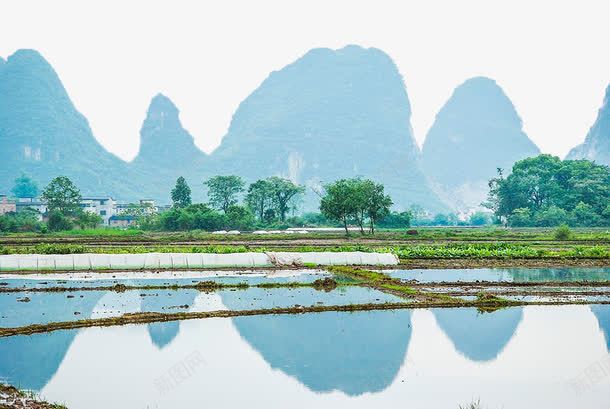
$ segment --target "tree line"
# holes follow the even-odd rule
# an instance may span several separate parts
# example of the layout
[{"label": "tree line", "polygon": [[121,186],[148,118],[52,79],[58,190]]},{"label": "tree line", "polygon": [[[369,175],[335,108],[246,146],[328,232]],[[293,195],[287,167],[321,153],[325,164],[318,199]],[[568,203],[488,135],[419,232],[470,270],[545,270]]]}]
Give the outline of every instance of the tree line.
[{"label": "tree line", "polygon": [[490,189],[488,199],[484,205],[493,211],[498,223],[515,227],[527,227],[531,226],[550,227],[564,224],[577,227],[610,226],[610,171],[608,167],[586,160],[562,160],[550,155],[540,155],[516,162],[512,168],[512,172],[506,178],[502,169],[498,169],[498,175],[489,182]]},{"label": "tree line", "polygon": [[[320,199],[319,212],[298,213],[305,187],[276,176],[258,180],[248,186],[239,175],[218,175],[204,181],[208,199],[206,203],[192,203],[191,189],[184,177],[179,177],[170,193],[172,205],[168,211],[156,213],[140,205],[131,205],[124,214],[136,217],[138,226],[143,229],[167,231],[190,230],[237,230],[248,231],[265,228],[278,229],[307,226],[324,226],[343,227],[348,234],[348,226],[356,226],[360,231],[374,233],[376,228],[407,228],[411,226],[448,226],[496,224],[515,227],[550,227],[565,224],[571,226],[610,226],[610,172],[608,167],[585,160],[561,160],[548,154],[517,161],[508,176],[499,168],[497,177],[490,179],[488,200],[483,204],[493,212],[493,221],[486,212],[477,211],[466,221],[459,220],[456,214],[450,213],[429,214],[418,206],[402,212],[391,211],[393,202],[381,183],[361,178],[342,179],[324,185],[319,193]],[[0,232],[35,231],[43,232],[96,227],[102,223],[100,216],[82,210],[80,204],[82,197],[79,188],[67,177],[60,176],[53,179],[43,190],[40,197],[48,206],[47,223],[40,222],[38,213],[27,209],[18,213],[0,216]],[[38,185],[25,175],[15,179],[13,194],[20,198],[33,198],[39,195]]]},{"label": "tree line", "polygon": [[[384,186],[367,179],[344,179],[324,185],[320,203],[320,214],[295,215],[305,188],[289,180],[275,176],[255,181],[247,187],[242,178],[235,175],[218,175],[203,182],[207,189],[208,203],[193,204],[191,198],[191,190],[186,180],[182,177],[178,178],[171,194],[173,205],[170,211],[144,217],[139,224],[146,229],[169,230],[189,230],[196,229],[211,230],[226,229],[247,230],[269,227],[284,228],[289,226],[309,224],[330,225],[341,225],[348,234],[348,225],[356,224],[363,233],[366,227],[373,234],[376,225],[391,214],[392,199],[384,191]],[[394,214],[393,222],[408,227],[410,220],[410,215]]]},{"label": "tree line", "polygon": [[[68,177],[60,176],[53,179],[42,191],[40,197],[47,207],[47,223],[40,222],[38,211],[28,208],[23,211],[15,214],[0,216],[0,231],[10,232],[23,231],[36,231],[40,232],[69,230],[77,226],[82,229],[96,227],[102,223],[102,218],[96,214],[84,211],[79,204],[83,198],[79,189]],[[39,193],[38,184],[27,176],[23,175],[16,179],[12,192],[18,198],[34,199]]]}]

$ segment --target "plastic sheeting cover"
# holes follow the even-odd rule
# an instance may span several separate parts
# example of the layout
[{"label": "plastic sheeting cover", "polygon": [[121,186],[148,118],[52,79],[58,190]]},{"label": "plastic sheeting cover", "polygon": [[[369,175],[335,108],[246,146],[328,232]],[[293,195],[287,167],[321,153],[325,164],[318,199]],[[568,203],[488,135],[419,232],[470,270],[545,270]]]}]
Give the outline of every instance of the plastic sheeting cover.
[{"label": "plastic sheeting cover", "polygon": [[247,253],[213,254],[205,253],[156,253],[134,254],[83,254],[61,255],[0,255],[0,271],[40,271],[49,270],[53,271],[96,270],[162,269],[183,268],[246,267],[294,266],[313,265],[398,265],[398,259],[395,255],[388,253],[344,252],[311,252],[307,253],[287,252],[275,252],[261,253],[251,252]]}]

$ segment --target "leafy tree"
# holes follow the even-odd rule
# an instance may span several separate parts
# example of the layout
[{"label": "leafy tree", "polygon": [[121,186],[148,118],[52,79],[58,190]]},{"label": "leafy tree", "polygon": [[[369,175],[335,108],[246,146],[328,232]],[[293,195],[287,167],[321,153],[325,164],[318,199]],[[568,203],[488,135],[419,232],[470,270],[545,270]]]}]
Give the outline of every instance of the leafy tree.
[{"label": "leafy tree", "polygon": [[35,210],[27,208],[17,213],[11,213],[0,215],[0,232],[37,232],[42,230],[43,226],[39,219],[39,213]]},{"label": "leafy tree", "polygon": [[60,176],[53,179],[44,189],[42,195],[42,199],[45,201],[50,212],[56,210],[66,215],[74,214],[80,209],[79,204],[82,198],[79,190],[70,179],[64,176]]},{"label": "leafy tree", "polygon": [[209,202],[211,206],[220,210],[226,213],[229,207],[237,204],[237,197],[239,193],[243,192],[244,188],[244,183],[240,176],[230,175],[228,176],[215,176],[204,182],[208,189]]},{"label": "leafy tree", "polygon": [[565,210],[557,206],[552,205],[536,213],[534,218],[536,226],[545,227],[549,227],[558,226],[564,224],[570,224],[571,219],[569,213]]},{"label": "leafy tree", "polygon": [[244,206],[233,205],[228,208],[226,213],[227,225],[227,229],[246,230],[252,230],[255,224],[255,218],[250,209]]},{"label": "leafy tree", "polygon": [[35,198],[38,194],[38,186],[36,182],[30,178],[23,174],[21,176],[15,179],[15,183],[12,189],[12,193],[18,198]]},{"label": "leafy tree", "polygon": [[271,209],[267,209],[264,214],[264,219],[263,221],[267,224],[271,224],[277,217],[276,213],[274,209],[270,208]]},{"label": "leafy tree", "polygon": [[63,211],[57,208],[50,211],[49,214],[47,224],[49,230],[54,232],[59,231],[71,230],[73,228],[73,224],[71,220]]},{"label": "leafy tree", "polygon": [[205,204],[193,204],[184,209],[184,211],[192,214],[192,225],[189,229],[200,229],[210,231],[219,230],[225,227],[227,218],[226,215],[222,214]]},{"label": "leafy tree", "polygon": [[94,213],[85,211],[79,211],[76,215],[75,220],[75,224],[79,226],[82,229],[91,228],[95,228],[103,222],[102,217]]},{"label": "leafy tree", "polygon": [[305,188],[295,184],[289,180],[275,176],[267,179],[267,180],[271,187],[272,197],[272,202],[275,210],[281,221],[285,221],[287,212],[289,211],[291,207],[296,206],[295,202],[298,197],[305,192]]},{"label": "leafy tree", "polygon": [[405,229],[410,227],[413,217],[411,211],[406,211],[402,212],[391,212],[378,223],[379,226],[385,228],[394,228]]},{"label": "leafy tree", "polygon": [[227,223],[227,219],[226,215],[210,208],[210,211],[204,212],[199,212],[195,214],[195,228],[204,230],[209,231],[214,231],[222,229]]},{"label": "leafy tree", "polygon": [[377,184],[370,180],[364,180],[357,178],[352,179],[342,179],[330,184],[324,186],[325,194],[321,200],[320,209],[323,215],[329,219],[340,222],[348,233],[348,223],[353,220],[360,228],[361,232],[364,231],[363,227],[366,220],[368,220],[371,233],[374,233],[376,223],[386,217],[390,212],[392,201],[390,197],[384,193],[384,188],[382,184]]},{"label": "leafy tree", "polygon": [[518,208],[513,210],[512,214],[508,217],[508,224],[512,227],[520,227],[531,226],[533,223],[532,216],[531,212],[529,208]]},{"label": "leafy tree", "polygon": [[605,225],[610,225],[610,204],[608,204],[602,213],[602,215],[604,222]]},{"label": "leafy tree", "polygon": [[517,209],[530,209],[530,221],[528,225],[536,225],[547,226],[551,223],[574,223],[580,225],[592,225],[591,223],[607,223],[603,215],[610,199],[610,171],[608,167],[585,160],[561,160],[550,155],[541,155],[519,161],[512,167],[512,173],[506,178],[500,173],[498,177],[491,180],[488,201],[484,204],[494,211],[496,217],[501,220],[511,219],[510,224],[526,222],[523,218],[514,214]]},{"label": "leafy tree", "polygon": [[177,179],[175,187],[171,190],[171,197],[173,202],[173,206],[177,208],[183,208],[189,206],[191,203],[191,190],[186,181],[184,177],[181,176]]},{"label": "leafy tree", "polygon": [[171,210],[158,214],[149,214],[138,220],[140,227],[146,230],[177,231],[185,231],[199,229],[209,231],[219,230],[225,228],[227,224],[227,219],[226,215],[221,213],[216,210],[211,208],[204,204],[194,204],[183,208],[172,208]]},{"label": "leafy tree", "polygon": [[585,227],[597,226],[603,224],[603,219],[602,215],[597,214],[592,206],[587,204],[583,202],[578,203],[574,209],[571,213],[571,217],[575,225]]},{"label": "leafy tree", "polygon": [[349,221],[353,219],[354,215],[357,211],[356,204],[354,198],[352,181],[348,179],[342,179],[324,186],[325,193],[320,202],[320,211],[328,220],[335,220],[342,224],[345,230],[346,235],[349,235],[348,225]]},{"label": "leafy tree", "polygon": [[469,220],[469,224],[473,226],[481,226],[486,225],[491,223],[491,219],[487,213],[481,211],[477,211],[470,216]]},{"label": "leafy tree", "polygon": [[369,207],[369,200],[374,188],[374,183],[369,180],[363,180],[360,178],[354,178],[352,179],[347,179],[349,186],[352,204],[353,204],[353,212],[352,217],[354,222],[360,229],[362,235],[364,232],[364,226],[366,222],[367,214]]},{"label": "leafy tree", "polygon": [[273,206],[273,184],[268,180],[259,180],[249,186],[245,200],[248,206],[254,214],[256,214],[260,221],[265,221],[265,212]]},{"label": "leafy tree", "polygon": [[385,195],[384,190],[384,186],[381,184],[377,184],[369,180],[365,180],[363,186],[364,194],[358,196],[363,197],[366,201],[366,214],[369,220],[370,232],[374,234],[375,228],[375,223],[388,215],[393,202],[389,195]]},{"label": "leafy tree", "polygon": [[442,214],[444,213],[437,213],[432,220],[432,225],[441,226],[452,226],[457,224],[458,219],[456,215],[452,213]]},{"label": "leafy tree", "polygon": [[610,200],[610,170],[607,166],[599,165],[587,160],[567,160],[562,162],[562,166],[557,171],[555,178],[559,187],[557,196],[554,199],[554,204],[568,211],[574,209],[579,203],[583,203],[592,207],[595,213],[601,214]]}]

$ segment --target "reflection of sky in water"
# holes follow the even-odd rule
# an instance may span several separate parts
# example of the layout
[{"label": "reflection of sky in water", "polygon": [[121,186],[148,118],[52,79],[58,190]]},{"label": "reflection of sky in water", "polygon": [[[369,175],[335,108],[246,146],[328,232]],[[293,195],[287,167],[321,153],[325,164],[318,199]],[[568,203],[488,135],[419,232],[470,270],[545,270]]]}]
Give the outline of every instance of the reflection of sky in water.
[{"label": "reflection of sky in water", "polygon": [[420,282],[454,282],[461,281],[465,282],[478,281],[528,282],[535,281],[610,281],[610,268],[545,268],[535,269],[513,268],[511,269],[435,269],[413,270],[386,270],[384,272],[395,278],[406,280],[416,280]]},{"label": "reflection of sky in water", "polygon": [[0,276],[0,284],[5,288],[26,287],[38,287],[42,288],[55,287],[86,287],[111,286],[116,284],[135,285],[143,286],[148,285],[191,285],[203,281],[212,281],[225,284],[231,284],[246,283],[252,285],[263,283],[312,282],[320,278],[329,277],[329,273],[317,270],[272,270],[268,271],[245,271],[241,272],[233,271],[180,271],[176,272],[168,271],[155,272],[92,273],[91,272],[59,274],[50,273],[31,275],[17,279],[15,275],[4,274]]},{"label": "reflection of sky in water", "polygon": [[[508,309],[482,315],[471,309],[357,312],[247,317],[182,321],[178,335],[162,348],[150,338],[151,329],[146,325],[82,329],[0,339],[0,376],[15,384],[39,390],[48,399],[65,403],[71,408],[171,408],[191,406],[269,408],[359,408],[382,407],[452,408],[478,398],[489,408],[606,408],[610,377],[598,379],[595,385],[579,393],[570,381],[584,375],[587,368],[608,358],[608,336],[610,306],[563,306]],[[193,355],[201,357],[196,367],[186,365]],[[155,331],[170,327],[174,323],[161,323]]]},{"label": "reflection of sky in water", "polygon": [[457,351],[474,361],[487,361],[495,359],[511,338],[522,318],[522,308],[517,307],[498,310],[493,313],[481,313],[474,309],[469,308],[465,309],[449,308],[432,310],[439,325],[452,341]]},{"label": "reflection of sky in water", "polygon": [[[33,324],[118,316],[127,313],[142,312],[157,312],[168,313],[190,311],[210,311],[230,309],[245,310],[283,307],[321,305],[338,305],[395,302],[404,302],[404,299],[369,288],[350,286],[336,288],[330,292],[320,291],[310,287],[294,288],[270,288],[229,289],[213,291],[207,293],[196,290],[131,290],[123,292],[103,291],[39,292],[0,293],[0,327],[15,327]],[[30,302],[19,302],[25,297],[29,298]]]}]

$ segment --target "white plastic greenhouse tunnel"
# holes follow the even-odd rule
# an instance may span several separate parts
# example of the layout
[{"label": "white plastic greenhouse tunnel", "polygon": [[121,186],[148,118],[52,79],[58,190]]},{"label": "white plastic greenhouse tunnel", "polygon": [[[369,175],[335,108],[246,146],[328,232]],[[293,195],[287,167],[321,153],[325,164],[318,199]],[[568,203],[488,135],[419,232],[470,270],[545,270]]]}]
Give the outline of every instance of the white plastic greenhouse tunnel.
[{"label": "white plastic greenhouse tunnel", "polygon": [[233,267],[238,268],[317,265],[398,265],[398,258],[390,253],[340,252],[309,252],[305,253],[291,252],[248,252],[246,253],[214,254],[204,253],[155,253],[133,254],[82,254],[50,255],[30,254],[0,255],[0,271],[47,271],[111,270],[154,269],[173,269]]}]

